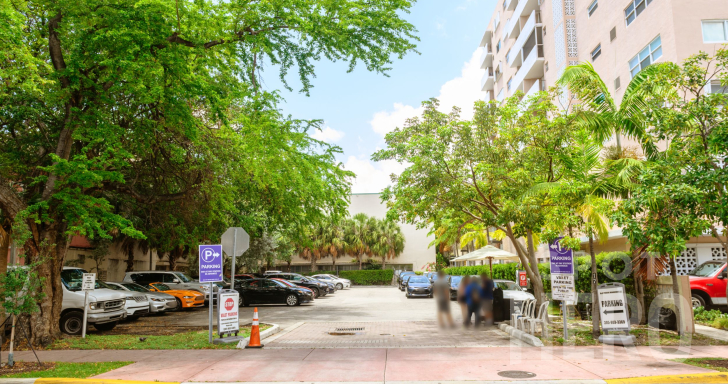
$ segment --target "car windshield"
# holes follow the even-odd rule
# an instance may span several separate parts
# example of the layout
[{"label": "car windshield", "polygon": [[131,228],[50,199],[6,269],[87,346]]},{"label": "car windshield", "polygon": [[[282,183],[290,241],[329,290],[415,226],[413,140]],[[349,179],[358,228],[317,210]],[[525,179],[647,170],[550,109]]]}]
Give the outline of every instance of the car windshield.
[{"label": "car windshield", "polygon": [[[61,273],[61,278],[62,282],[66,287],[70,291],[81,291],[82,287],[82,283],[83,275],[86,271],[82,269],[64,269]],[[111,287],[103,282],[99,281],[95,281],[95,289],[105,289],[122,290],[119,288]]]},{"label": "car windshield", "polygon": [[121,291],[126,291],[123,288],[115,284],[107,284],[108,288],[111,289]]},{"label": "car windshield", "polygon": [[423,276],[414,276],[410,278],[409,279],[409,283],[430,283],[429,279],[427,277]]},{"label": "car windshield", "polygon": [[690,276],[709,277],[714,273],[719,270],[723,263],[719,262],[707,262],[702,264],[689,273]]},{"label": "car windshield", "polygon": [[122,283],[123,286],[132,291],[141,292],[149,292],[149,290],[144,287],[137,284],[131,283]]},{"label": "car windshield", "polygon": [[155,288],[159,291],[168,291],[172,289],[168,286],[162,283],[155,283],[153,284],[149,284],[154,288]]},{"label": "car windshield", "polygon": [[459,284],[462,279],[463,276],[451,276],[451,284]]},{"label": "car windshield", "polygon": [[184,283],[188,283],[193,281],[192,279],[183,273],[179,272],[175,272],[174,274]]},{"label": "car windshield", "polygon": [[513,282],[507,281],[509,282],[495,282],[495,287],[504,290],[514,290],[516,291],[521,289]]}]

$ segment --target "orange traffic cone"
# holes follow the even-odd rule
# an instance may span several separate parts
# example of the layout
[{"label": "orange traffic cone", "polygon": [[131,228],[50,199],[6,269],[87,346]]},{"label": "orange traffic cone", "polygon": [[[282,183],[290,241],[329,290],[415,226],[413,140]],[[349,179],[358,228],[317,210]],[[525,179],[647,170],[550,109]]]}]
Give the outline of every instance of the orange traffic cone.
[{"label": "orange traffic cone", "polygon": [[253,320],[252,324],[250,337],[248,345],[244,348],[262,348],[263,346],[260,341],[260,336],[258,316],[257,306],[254,310]]}]

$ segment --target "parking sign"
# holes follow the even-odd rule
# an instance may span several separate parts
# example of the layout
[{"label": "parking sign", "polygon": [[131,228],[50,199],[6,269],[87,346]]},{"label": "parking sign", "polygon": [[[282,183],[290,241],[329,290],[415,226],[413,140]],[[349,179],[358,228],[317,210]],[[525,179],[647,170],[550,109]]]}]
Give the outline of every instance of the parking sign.
[{"label": "parking sign", "polygon": [[223,280],[223,272],[222,245],[199,245],[199,282],[204,283],[219,282]]}]

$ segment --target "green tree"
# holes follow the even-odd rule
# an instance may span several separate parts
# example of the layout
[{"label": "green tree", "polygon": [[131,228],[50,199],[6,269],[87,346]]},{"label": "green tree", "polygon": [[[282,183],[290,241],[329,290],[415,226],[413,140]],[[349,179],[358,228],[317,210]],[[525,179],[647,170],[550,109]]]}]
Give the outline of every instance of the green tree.
[{"label": "green tree", "polygon": [[405,239],[398,224],[394,221],[385,219],[386,220],[378,220],[372,231],[372,253],[376,256],[380,256],[382,259],[382,264],[381,269],[385,269],[387,259],[393,259],[397,257],[403,252],[405,245]]},{"label": "green tree", "polygon": [[372,244],[371,233],[376,220],[363,213],[358,213],[346,221],[344,233],[346,247],[345,248],[346,253],[353,256],[357,261],[359,265],[359,270],[362,270],[362,265],[364,256],[372,256],[371,245]]},{"label": "green tree", "polygon": [[[62,291],[60,276],[70,235],[110,238],[114,232],[142,240],[151,235],[160,252],[182,251],[183,256],[199,241],[216,240],[227,225],[241,225],[257,236],[265,226],[259,222],[259,213],[271,213],[280,218],[295,209],[297,220],[343,210],[348,175],[332,157],[336,149],[312,141],[306,131],[312,125],[280,116],[275,105],[277,99],[259,89],[258,72],[265,63],[273,65],[283,80],[294,67],[306,93],[310,88],[314,62],[323,58],[347,61],[352,69],[361,62],[370,71],[386,73],[392,60],[414,50],[414,27],[402,18],[413,4],[408,0],[275,0],[260,2],[168,1],[139,2],[127,0],[50,3],[29,0],[11,3],[3,0],[0,18],[10,24],[0,32],[2,48],[0,95],[0,208],[13,223],[13,231],[31,262],[46,254],[49,260],[37,266],[37,273],[48,282],[42,288],[45,295],[31,321],[34,343],[48,345],[58,333]],[[137,229],[135,217],[148,218],[151,212],[164,212],[158,219],[163,225]],[[252,168],[263,161],[268,165],[262,173]],[[290,154],[294,160],[275,178]],[[298,185],[279,179],[291,175]],[[280,207],[270,204],[284,200]]]},{"label": "green tree", "polygon": [[12,367],[14,364],[14,341],[17,321],[20,316],[25,315],[29,315],[38,312],[38,301],[43,299],[43,292],[39,289],[42,283],[42,279],[37,274],[34,270],[35,265],[31,265],[14,267],[0,275],[0,291],[3,295],[2,306],[6,314],[12,317],[8,361],[8,365]]}]

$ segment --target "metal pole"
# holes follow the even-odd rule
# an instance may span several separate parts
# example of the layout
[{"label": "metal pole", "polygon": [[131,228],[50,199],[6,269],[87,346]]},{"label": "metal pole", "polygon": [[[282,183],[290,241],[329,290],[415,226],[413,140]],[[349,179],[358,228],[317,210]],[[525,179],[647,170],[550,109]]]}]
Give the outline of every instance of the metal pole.
[{"label": "metal pole", "polygon": [[208,339],[209,343],[212,343],[213,339],[213,303],[213,284],[214,283],[210,282],[210,288],[209,286],[210,291],[209,304],[209,337]]},{"label": "metal pole", "polygon": [[563,337],[565,341],[568,340],[567,316],[567,306],[565,301],[562,301],[562,305],[563,323]]},{"label": "metal pole", "polygon": [[234,232],[233,249],[232,262],[231,281],[231,285],[230,289],[234,289],[235,271],[236,271],[235,266],[236,257],[237,235],[238,230],[236,226]]},{"label": "metal pole", "polygon": [[89,294],[87,289],[85,292],[84,306],[84,310],[82,328],[82,338],[85,338],[86,334],[87,324],[87,318],[89,303]]}]

